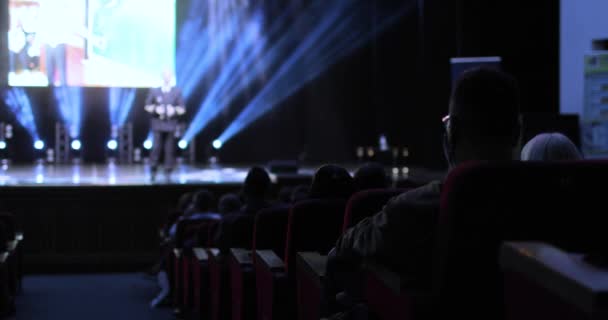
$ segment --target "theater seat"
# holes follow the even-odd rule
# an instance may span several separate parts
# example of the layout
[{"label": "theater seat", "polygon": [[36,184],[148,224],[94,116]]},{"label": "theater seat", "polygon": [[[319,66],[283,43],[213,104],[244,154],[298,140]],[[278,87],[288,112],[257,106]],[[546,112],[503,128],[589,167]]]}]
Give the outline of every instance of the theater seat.
[{"label": "theater seat", "polygon": [[263,209],[259,211],[255,219],[252,250],[241,248],[232,248],[228,262],[230,275],[231,291],[232,320],[256,319],[256,306],[255,275],[253,269],[253,264],[255,257],[254,253],[257,249],[264,250],[270,250],[280,257],[283,257],[285,244],[285,239],[287,228],[287,220],[291,206],[285,205]]},{"label": "theater seat", "polygon": [[596,266],[586,261],[584,254],[569,253],[545,243],[535,242],[507,242],[502,245],[500,257],[500,264],[504,274],[504,282],[506,313],[507,320],[558,319],[565,320],[586,319],[608,319],[608,270],[605,265],[601,266]]},{"label": "theater seat", "polygon": [[258,319],[294,319],[297,315],[296,302],[297,298],[296,287],[296,253],[303,251],[317,252],[324,255],[333,247],[342,230],[346,201],[341,199],[325,199],[321,200],[308,200],[297,203],[291,208],[288,220],[284,259],[279,258],[272,250],[257,250],[254,265],[256,276],[256,282],[258,298]]},{"label": "theater seat", "polygon": [[463,318],[485,318],[504,319],[503,275],[498,264],[498,256],[503,241],[540,241],[574,252],[605,252],[608,237],[602,215],[595,208],[605,207],[605,191],[597,186],[597,182],[608,180],[608,162],[594,161],[573,162],[536,163],[530,162],[468,163],[451,171],[443,187],[435,253],[433,281],[434,310],[439,311],[438,317]]},{"label": "theater seat", "polygon": [[231,301],[231,287],[228,261],[230,261],[229,256],[231,248],[244,248],[251,249],[252,243],[255,215],[243,215],[234,220],[231,225],[229,242],[222,244],[227,247],[222,250],[214,248],[207,249],[209,271],[210,309],[211,314],[210,319],[214,320],[227,319],[232,319],[233,307]]},{"label": "theater seat", "polygon": [[[300,320],[307,319],[318,319],[321,315],[321,303],[325,268],[327,261],[327,257],[315,252],[301,252],[298,257],[297,264],[297,291],[298,305],[306,305],[307,308],[298,308],[298,317]],[[393,197],[407,191],[407,189],[371,189],[355,193],[349,200],[346,205],[342,230],[345,231],[365,218],[369,217],[381,211],[385,204]]]}]

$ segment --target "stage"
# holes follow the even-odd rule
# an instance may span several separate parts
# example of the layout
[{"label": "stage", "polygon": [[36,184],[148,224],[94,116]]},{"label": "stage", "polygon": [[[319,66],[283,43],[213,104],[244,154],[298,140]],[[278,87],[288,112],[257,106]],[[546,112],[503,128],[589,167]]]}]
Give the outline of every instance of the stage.
[{"label": "stage", "polygon": [[[162,185],[196,185],[243,184],[250,166],[231,166],[209,165],[204,166],[180,165],[173,171],[169,180],[167,180],[164,172],[160,169],[155,182],[151,181],[150,169],[149,165],[123,165],[109,164],[97,165],[93,164],[81,165],[29,165],[5,166],[0,169],[0,186],[25,187],[40,186],[57,187],[100,186],[139,186]],[[315,168],[299,168],[297,175],[303,177],[312,177]],[[280,179],[277,175],[271,173],[271,179],[275,183]]]}]

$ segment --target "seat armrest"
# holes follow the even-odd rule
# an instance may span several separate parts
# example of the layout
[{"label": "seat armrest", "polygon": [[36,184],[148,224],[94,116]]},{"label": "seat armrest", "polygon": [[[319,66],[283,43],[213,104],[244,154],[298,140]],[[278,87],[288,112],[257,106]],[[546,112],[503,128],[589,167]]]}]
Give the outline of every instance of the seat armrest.
[{"label": "seat armrest", "polygon": [[232,248],[230,251],[231,256],[236,260],[239,265],[251,265],[252,263],[252,252],[249,250],[238,248]]},{"label": "seat armrest", "polygon": [[199,262],[208,261],[209,258],[208,255],[207,251],[205,249],[197,247],[196,247],[192,249],[194,254],[194,255]]},{"label": "seat armrest", "polygon": [[210,257],[212,256],[217,258],[221,253],[219,249],[217,248],[207,248],[206,250],[208,254]]},{"label": "seat armrest", "polygon": [[323,256],[316,252],[300,252],[297,255],[296,260],[298,270],[302,270],[304,272],[319,285],[320,285],[324,277],[325,277],[327,261],[327,256]]},{"label": "seat armrest", "polygon": [[258,250],[255,252],[256,256],[256,261],[258,261],[270,271],[285,271],[285,265],[283,261],[271,250]]},{"label": "seat armrest", "polygon": [[601,268],[585,262],[584,255],[569,253],[548,244],[537,242],[507,242],[502,244],[499,259],[502,271],[519,273],[544,288],[584,311],[589,313],[606,312],[608,308],[608,269]]}]

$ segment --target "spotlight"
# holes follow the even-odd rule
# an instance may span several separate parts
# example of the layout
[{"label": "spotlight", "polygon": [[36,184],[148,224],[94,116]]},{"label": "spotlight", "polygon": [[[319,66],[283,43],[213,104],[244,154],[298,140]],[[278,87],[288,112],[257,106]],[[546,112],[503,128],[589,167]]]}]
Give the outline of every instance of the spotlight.
[{"label": "spotlight", "polygon": [[0,141],[0,150],[2,150],[6,149],[7,145],[5,141]]},{"label": "spotlight", "polygon": [[178,146],[179,148],[184,150],[185,149],[188,147],[188,142],[184,140],[181,140],[178,142]]},{"label": "spotlight", "polygon": [[214,148],[218,150],[221,148],[222,148],[223,144],[221,140],[215,139],[217,140],[214,140],[212,144],[213,148]]},{"label": "spotlight", "polygon": [[150,150],[153,146],[153,142],[150,140],[148,139],[144,141],[143,146],[146,150]]},{"label": "spotlight", "polygon": [[116,150],[118,146],[118,144],[116,140],[114,139],[112,139],[108,141],[107,144],[108,149],[112,150]]},{"label": "spotlight", "polygon": [[40,150],[44,149],[45,145],[45,143],[41,140],[37,140],[36,142],[35,140],[34,147],[36,150]]},{"label": "spotlight", "polygon": [[76,151],[81,149],[81,143],[78,139],[71,141],[71,148]]}]

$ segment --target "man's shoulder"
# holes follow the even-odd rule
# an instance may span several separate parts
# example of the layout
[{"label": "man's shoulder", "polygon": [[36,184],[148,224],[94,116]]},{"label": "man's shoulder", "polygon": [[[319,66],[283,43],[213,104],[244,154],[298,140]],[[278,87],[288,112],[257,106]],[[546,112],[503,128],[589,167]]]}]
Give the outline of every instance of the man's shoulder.
[{"label": "man's shoulder", "polygon": [[442,183],[439,181],[434,181],[425,185],[405,192],[395,197],[390,201],[389,205],[410,204],[422,204],[439,205],[441,193]]}]

